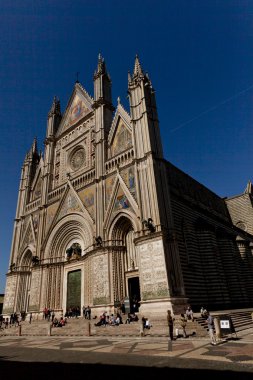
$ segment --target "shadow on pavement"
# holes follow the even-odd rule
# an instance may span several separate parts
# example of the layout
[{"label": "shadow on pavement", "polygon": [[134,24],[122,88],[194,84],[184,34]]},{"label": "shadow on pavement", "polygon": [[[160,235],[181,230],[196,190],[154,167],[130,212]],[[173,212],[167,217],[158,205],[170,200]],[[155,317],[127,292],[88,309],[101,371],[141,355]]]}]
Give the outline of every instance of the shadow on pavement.
[{"label": "shadow on pavement", "polygon": [[156,367],[127,366],[117,365],[61,363],[49,362],[27,362],[11,361],[5,360],[5,357],[0,357],[0,367],[1,379],[3,375],[10,379],[26,380],[33,378],[37,380],[62,379],[72,379],[77,377],[75,376],[82,376],[82,378],[96,379],[105,378],[110,379],[115,377],[122,379],[138,379],[142,378],[147,379],[159,378],[161,376],[166,376],[163,378],[167,378],[170,376],[177,376],[177,379],[193,378],[194,380],[199,379],[227,379],[232,380],[240,378],[245,379],[252,379],[252,373],[241,371],[221,371],[206,369],[173,368],[167,367],[160,368]]}]

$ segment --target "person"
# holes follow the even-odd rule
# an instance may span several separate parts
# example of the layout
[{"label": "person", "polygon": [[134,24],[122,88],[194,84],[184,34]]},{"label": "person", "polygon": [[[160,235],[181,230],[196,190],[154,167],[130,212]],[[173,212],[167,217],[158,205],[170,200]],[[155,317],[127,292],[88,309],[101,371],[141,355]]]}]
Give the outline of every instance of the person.
[{"label": "person", "polygon": [[207,316],[207,310],[202,306],[200,310],[201,317],[206,318]]},{"label": "person", "polygon": [[182,328],[183,332],[183,337],[185,338],[187,337],[186,330],[187,319],[183,313],[181,313],[180,318],[180,324]]},{"label": "person", "polygon": [[32,321],[32,313],[30,313],[29,321],[30,325]]},{"label": "person", "polygon": [[121,311],[124,316],[126,312],[124,298],[121,302]]},{"label": "person", "polygon": [[149,328],[153,325],[151,325],[149,320],[147,317],[145,323],[145,328],[147,329],[151,329]]},{"label": "person", "polygon": [[168,310],[167,313],[167,321],[169,329],[169,336],[171,340],[175,339],[173,337],[173,332],[174,318],[171,313],[171,310]]},{"label": "person", "polygon": [[206,322],[208,326],[208,329],[210,338],[210,342],[212,345],[216,345],[216,339],[214,333],[214,319],[210,313],[208,311],[207,313],[207,317]]},{"label": "person", "polygon": [[188,320],[194,321],[193,311],[192,310],[190,306],[189,305],[186,311],[186,316]]},{"label": "person", "polygon": [[89,321],[91,318],[91,309],[89,305],[88,304],[86,311],[86,316],[88,317],[86,317]]}]

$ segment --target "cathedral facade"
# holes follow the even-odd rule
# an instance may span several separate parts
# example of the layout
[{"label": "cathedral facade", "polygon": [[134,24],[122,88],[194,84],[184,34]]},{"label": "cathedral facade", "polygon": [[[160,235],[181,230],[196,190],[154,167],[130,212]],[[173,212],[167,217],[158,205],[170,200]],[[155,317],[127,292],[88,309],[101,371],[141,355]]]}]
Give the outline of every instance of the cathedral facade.
[{"label": "cathedral facade", "polygon": [[165,160],[163,154],[154,91],[150,80],[136,56],[133,74],[128,76],[129,114],[119,101],[115,110],[111,96],[111,81],[103,59],[100,55],[94,77],[94,98],[77,81],[65,111],[62,116],[59,99],[55,98],[48,116],[44,154],[38,154],[36,139],[23,162],[6,288],[3,313],[22,312],[32,312],[41,315],[45,307],[64,313],[70,308],[90,305],[95,316],[104,311],[113,312],[115,307],[124,301],[126,308],[132,311],[136,308],[142,314],[166,314],[167,308],[176,313],[182,312],[188,303],[197,308],[203,305],[209,308],[213,307],[247,306],[253,302],[253,262],[252,257],[253,227],[252,195],[250,183],[243,195],[230,199],[221,198]]}]

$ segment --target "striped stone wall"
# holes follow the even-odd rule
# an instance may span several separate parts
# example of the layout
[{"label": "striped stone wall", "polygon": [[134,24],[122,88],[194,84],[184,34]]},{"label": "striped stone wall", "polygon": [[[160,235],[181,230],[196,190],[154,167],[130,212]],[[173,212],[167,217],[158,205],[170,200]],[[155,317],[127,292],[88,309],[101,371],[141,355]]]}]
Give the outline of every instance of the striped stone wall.
[{"label": "striped stone wall", "polygon": [[225,201],[173,166],[168,163],[168,177],[170,182],[171,200],[174,227],[178,245],[186,295],[189,299],[189,303],[197,310],[202,305],[209,308],[224,308],[232,306],[247,305],[253,302],[253,263],[251,247],[252,236],[233,226]]}]

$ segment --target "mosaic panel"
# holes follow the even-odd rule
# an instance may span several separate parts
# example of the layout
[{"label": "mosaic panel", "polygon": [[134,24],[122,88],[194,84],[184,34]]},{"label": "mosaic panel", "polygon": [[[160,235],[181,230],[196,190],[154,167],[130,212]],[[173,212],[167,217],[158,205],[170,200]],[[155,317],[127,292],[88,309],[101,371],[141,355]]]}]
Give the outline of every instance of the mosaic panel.
[{"label": "mosaic panel", "polygon": [[79,97],[77,94],[73,101],[71,106],[67,117],[64,125],[64,129],[66,129],[77,122],[79,120],[87,114],[89,113],[89,110],[84,103]]},{"label": "mosaic panel", "polygon": [[73,212],[81,212],[83,211],[76,197],[72,194],[68,194],[63,204],[59,214],[58,216],[58,220],[60,219],[67,214]]},{"label": "mosaic panel", "polygon": [[132,138],[131,134],[128,129],[123,123],[122,121],[121,121],[116,132],[111,148],[112,154],[113,156],[118,154],[123,151],[130,148],[132,145]]},{"label": "mosaic panel", "polygon": [[95,199],[94,197],[95,191],[95,187],[93,186],[90,187],[78,193],[79,196],[82,202],[85,206],[88,211],[93,218],[94,218],[95,213],[94,208],[94,203]]},{"label": "mosaic panel", "polygon": [[131,206],[129,201],[127,197],[120,186],[117,193],[116,199],[114,204],[113,211],[117,211],[123,209],[131,209]]},{"label": "mosaic panel", "polygon": [[49,206],[47,210],[46,228],[46,230],[47,232],[54,218],[59,206],[59,202],[58,202],[56,203],[55,203]]},{"label": "mosaic panel", "polygon": [[134,167],[130,167],[124,170],[120,173],[123,179],[131,194],[134,198],[136,201],[136,193],[135,176]]},{"label": "mosaic panel", "polygon": [[35,199],[40,197],[41,195],[41,191],[42,183],[41,178],[39,178],[36,184],[34,191],[34,196],[33,198]]},{"label": "mosaic panel", "polygon": [[115,178],[117,177],[114,176],[112,176],[108,178],[107,177],[105,185],[106,187],[106,207],[107,207],[111,198],[112,194],[112,190],[115,182]]}]

